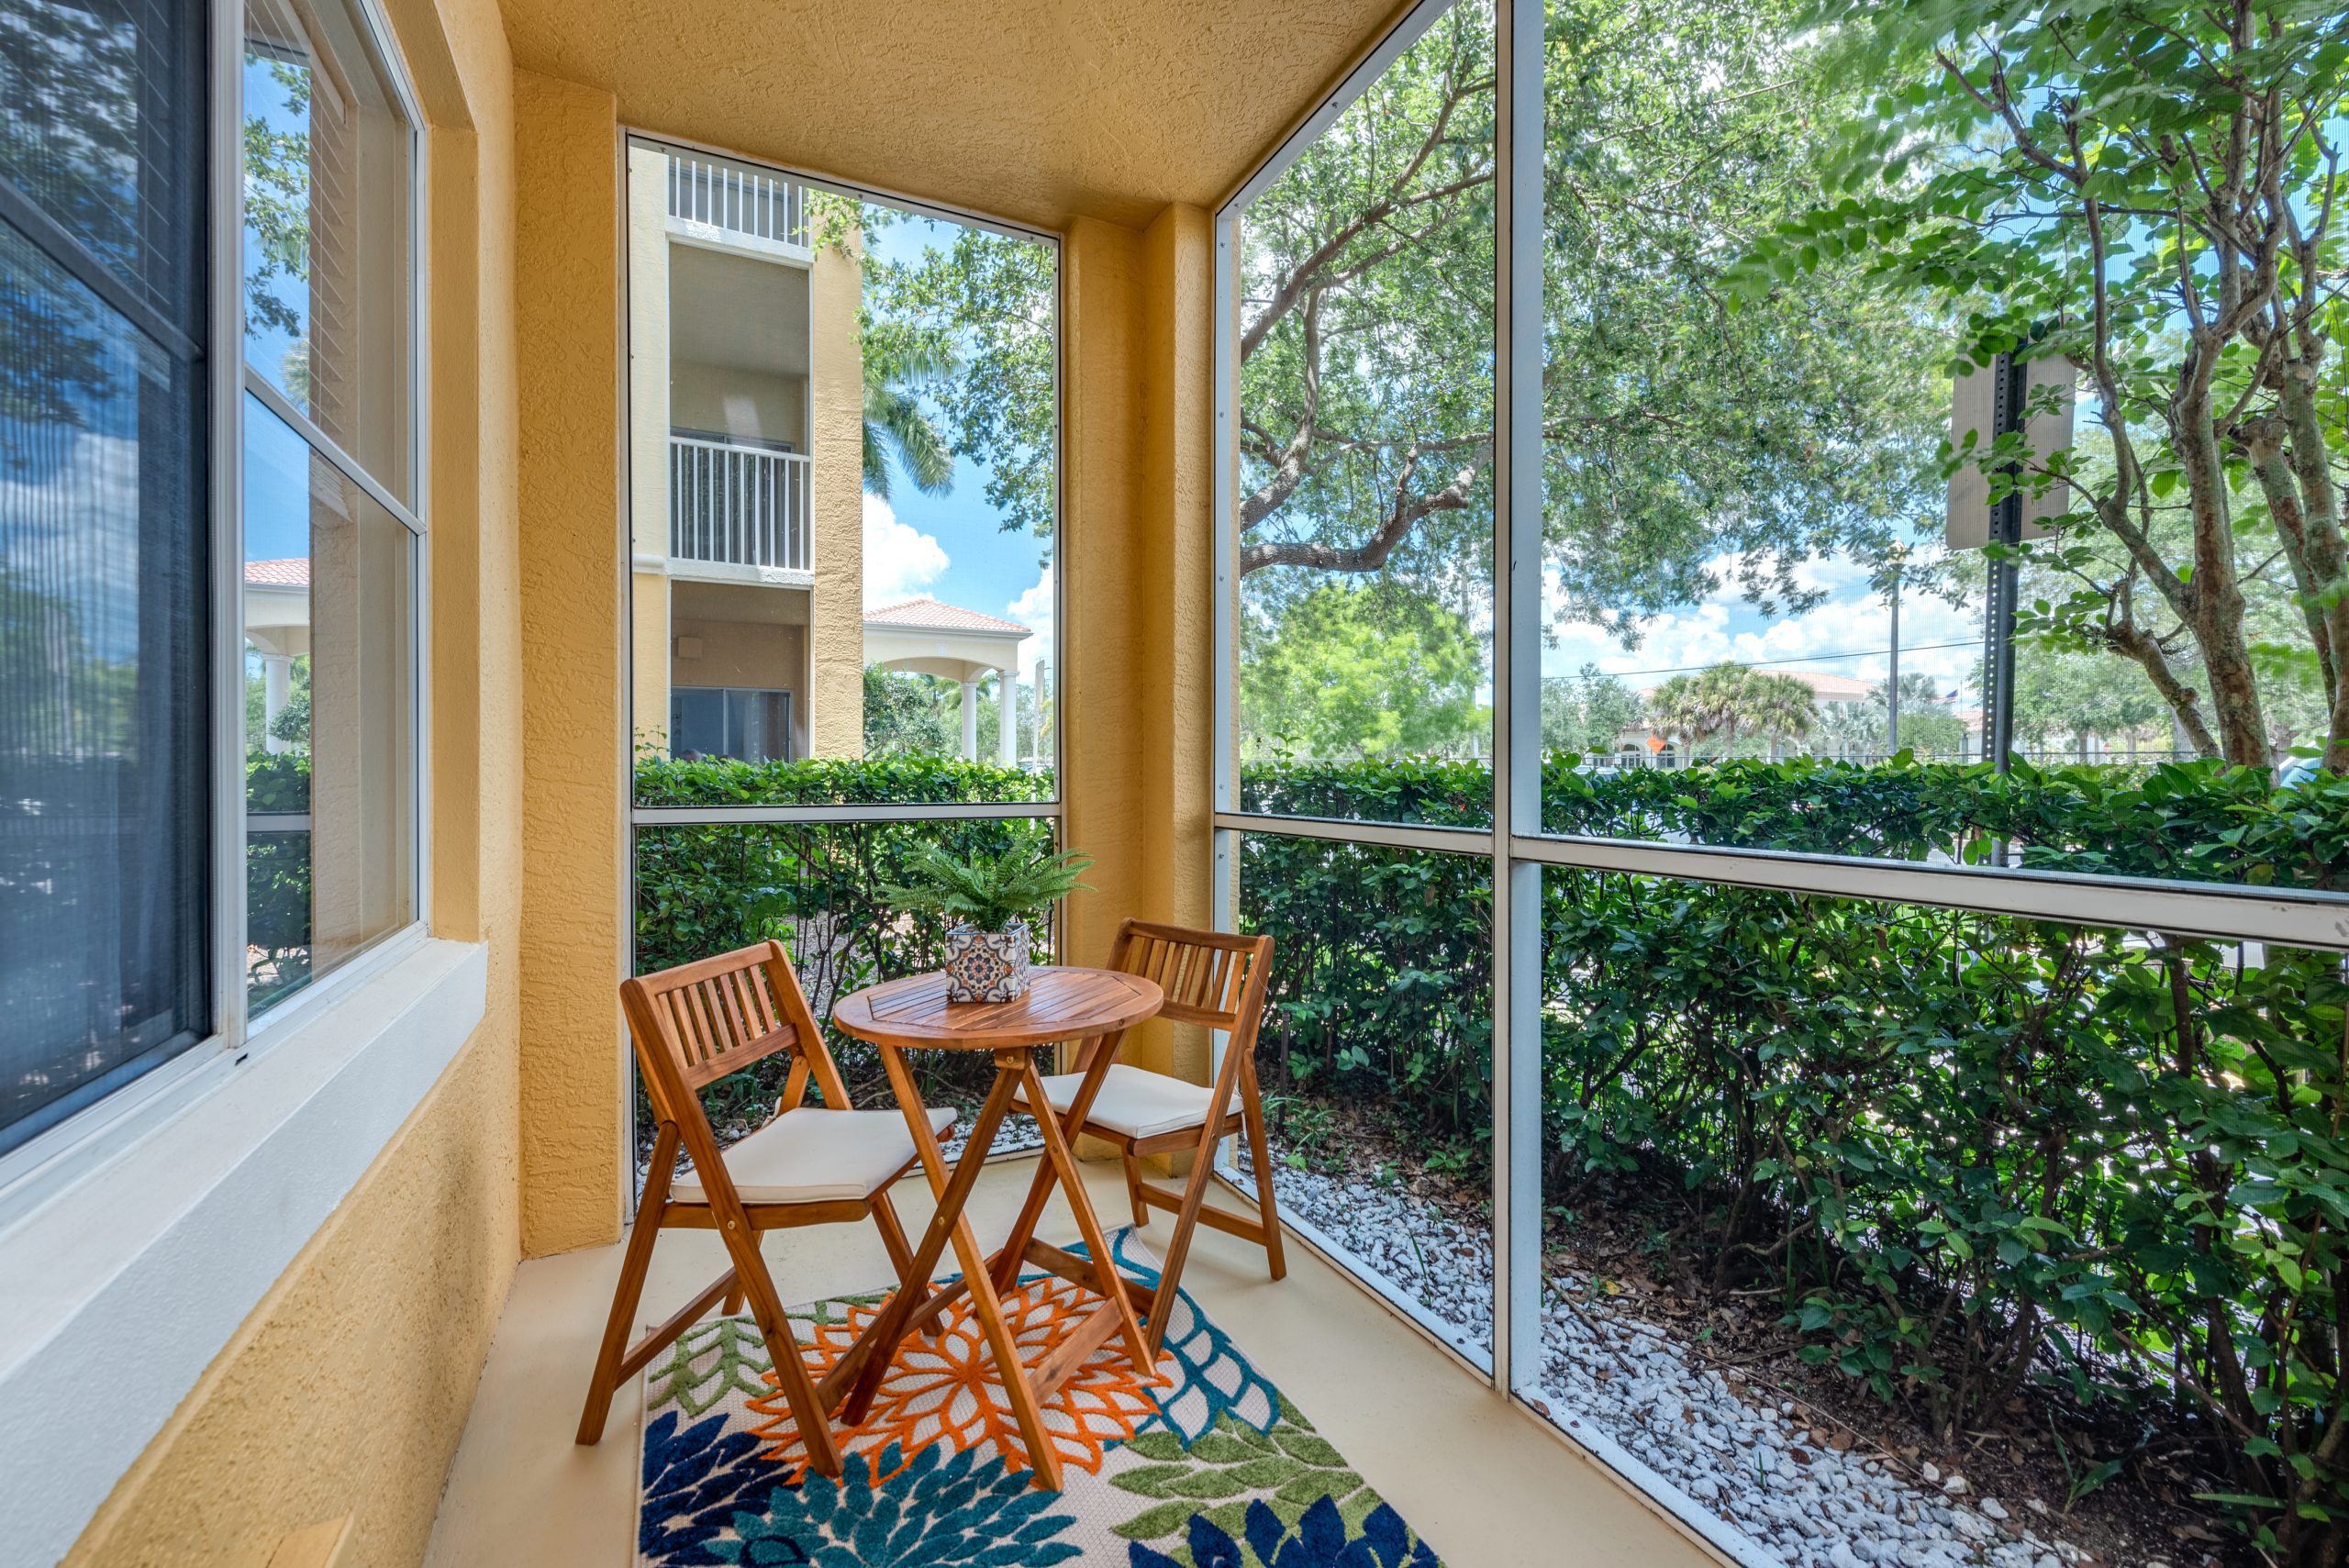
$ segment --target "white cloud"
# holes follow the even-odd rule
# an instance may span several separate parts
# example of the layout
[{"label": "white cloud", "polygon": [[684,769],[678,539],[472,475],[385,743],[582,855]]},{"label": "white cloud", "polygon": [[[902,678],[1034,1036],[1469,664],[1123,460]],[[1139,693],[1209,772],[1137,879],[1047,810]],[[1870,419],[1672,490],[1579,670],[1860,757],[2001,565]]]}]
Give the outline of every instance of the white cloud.
[{"label": "white cloud", "polygon": [[1048,564],[1041,568],[1037,583],[1016,596],[1004,607],[1008,617],[1030,628],[1034,635],[1021,642],[1019,650],[1019,672],[1021,680],[1032,682],[1037,662],[1053,657],[1055,591],[1052,568]]},{"label": "white cloud", "polygon": [[[1794,668],[1873,679],[1884,677],[1891,622],[1886,598],[1870,586],[1865,570],[1853,561],[1838,558],[1802,562],[1794,573],[1801,587],[1824,591],[1828,597],[1806,613],[1764,619],[1735,586],[1735,561],[1718,562],[1724,585],[1692,607],[1641,619],[1638,647],[1629,650],[1605,629],[1584,622],[1554,626],[1555,642],[1542,650],[1545,673],[1570,674],[1588,661],[1642,687],[1668,678],[1664,673],[1727,660],[1758,665],[1804,661]],[[1979,607],[1956,606],[1931,595],[1904,595],[1901,617],[1902,673],[1931,673],[1943,689],[1974,677],[1981,628]]]},{"label": "white cloud", "polygon": [[863,498],[863,603],[868,609],[920,595],[947,570],[951,561],[936,538],[898,520],[888,502],[867,492]]}]

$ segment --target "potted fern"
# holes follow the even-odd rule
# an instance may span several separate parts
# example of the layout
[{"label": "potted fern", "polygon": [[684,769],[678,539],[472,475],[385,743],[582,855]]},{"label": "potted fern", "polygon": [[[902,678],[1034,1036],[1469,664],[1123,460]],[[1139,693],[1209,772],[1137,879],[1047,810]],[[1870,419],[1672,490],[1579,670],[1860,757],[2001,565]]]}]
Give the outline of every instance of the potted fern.
[{"label": "potted fern", "polygon": [[1069,893],[1085,887],[1078,878],[1093,861],[1080,852],[1041,853],[1021,846],[995,855],[983,851],[961,857],[933,841],[913,856],[907,884],[885,885],[885,895],[907,910],[945,917],[953,922],[945,933],[948,1000],[957,1002],[1000,1002],[1017,999],[1027,991],[1031,965],[1031,935],[1027,920]]}]

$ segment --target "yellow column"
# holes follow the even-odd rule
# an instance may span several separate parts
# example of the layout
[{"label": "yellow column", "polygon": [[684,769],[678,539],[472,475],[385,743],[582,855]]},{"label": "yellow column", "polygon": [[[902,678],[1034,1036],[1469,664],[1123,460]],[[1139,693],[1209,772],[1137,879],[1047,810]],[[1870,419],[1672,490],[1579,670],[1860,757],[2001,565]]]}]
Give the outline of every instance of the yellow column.
[{"label": "yellow column", "polygon": [[636,746],[665,751],[669,721],[672,649],[670,580],[665,572],[669,540],[670,304],[666,186],[668,154],[656,149],[631,146],[627,153],[629,278],[628,323],[631,572],[633,730]]}]

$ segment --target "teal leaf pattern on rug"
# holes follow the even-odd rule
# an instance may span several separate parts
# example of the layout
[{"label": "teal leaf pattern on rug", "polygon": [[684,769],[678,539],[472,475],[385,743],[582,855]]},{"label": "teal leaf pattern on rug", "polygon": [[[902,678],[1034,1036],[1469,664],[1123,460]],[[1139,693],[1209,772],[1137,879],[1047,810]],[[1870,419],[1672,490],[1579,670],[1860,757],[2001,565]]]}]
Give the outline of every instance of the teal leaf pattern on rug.
[{"label": "teal leaf pattern on rug", "polygon": [[[1221,1418],[1230,1414],[1261,1432],[1270,1430],[1280,1416],[1280,1396],[1224,1333],[1178,1288],[1161,1348],[1177,1362],[1171,1386],[1157,1396],[1162,1414],[1147,1425],[1173,1430],[1187,1445],[1211,1430]],[[1153,1288],[1160,1279],[1157,1268],[1140,1255],[1131,1227],[1119,1229],[1111,1240],[1113,1260],[1123,1274]]]},{"label": "teal leaf pattern on rug", "polygon": [[[765,1380],[773,1363],[753,1318],[727,1315],[687,1329],[648,1372],[646,1411],[648,1415],[675,1405],[688,1419],[696,1419],[735,1393],[746,1398],[763,1397],[774,1390]],[[876,1294],[827,1299],[786,1313],[794,1325],[843,1323],[851,1307],[874,1305],[885,1298]]]},{"label": "teal leaf pattern on rug", "polygon": [[817,1568],[1045,1568],[1080,1555],[1080,1547],[1057,1538],[1076,1522],[1073,1516],[1047,1511],[1062,1504],[1062,1494],[1035,1490],[1028,1473],[969,1449],[946,1457],[941,1444],[926,1448],[884,1486],[874,1485],[874,1473],[887,1473],[902,1461],[894,1442],[874,1462],[863,1454],[847,1455],[838,1482],[810,1473],[798,1488],[774,1487],[763,1513],[737,1512],[730,1540],[711,1540],[707,1548],[719,1562],[771,1568],[790,1563]]},{"label": "teal leaf pattern on rug", "polygon": [[1191,1515],[1183,1557],[1168,1556],[1137,1541],[1130,1546],[1130,1568],[1441,1568],[1426,1543],[1418,1541],[1391,1507],[1378,1502],[1356,1527],[1350,1526],[1335,1501],[1324,1496],[1291,1523],[1262,1500],[1247,1505],[1239,1539],[1205,1513]]}]

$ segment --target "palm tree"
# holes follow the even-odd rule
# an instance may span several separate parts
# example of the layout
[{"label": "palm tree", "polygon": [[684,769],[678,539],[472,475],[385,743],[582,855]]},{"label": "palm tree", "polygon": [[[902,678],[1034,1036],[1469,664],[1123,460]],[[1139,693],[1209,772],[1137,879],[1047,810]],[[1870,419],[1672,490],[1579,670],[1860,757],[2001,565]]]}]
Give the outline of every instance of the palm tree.
[{"label": "palm tree", "polygon": [[863,343],[863,483],[865,490],[885,501],[891,496],[890,460],[893,455],[918,490],[932,495],[952,490],[953,456],[946,439],[921,406],[920,395],[949,381],[960,368],[952,354],[901,329],[882,327],[867,330]]},{"label": "palm tree", "polygon": [[1726,662],[1692,675],[1681,675],[1658,686],[1649,700],[1649,711],[1659,728],[1682,740],[1690,751],[1717,740],[1720,755],[1733,752],[1741,733],[1758,731],[1769,737],[1773,751],[1780,740],[1807,737],[1820,722],[1816,698],[1809,686],[1795,676],[1760,672]]}]

